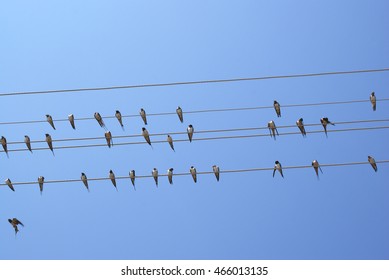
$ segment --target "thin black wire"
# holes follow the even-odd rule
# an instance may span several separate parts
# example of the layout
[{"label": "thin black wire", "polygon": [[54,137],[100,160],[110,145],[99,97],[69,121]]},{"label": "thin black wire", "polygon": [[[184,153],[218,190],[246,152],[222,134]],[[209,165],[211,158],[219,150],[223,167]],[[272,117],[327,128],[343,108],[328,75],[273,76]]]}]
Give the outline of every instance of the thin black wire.
[{"label": "thin black wire", "polygon": [[[274,170],[274,167],[266,167],[264,168],[256,168],[242,169],[224,170],[220,170],[220,174],[227,173],[238,173],[251,172],[266,171],[270,171]],[[320,164],[320,167],[338,167],[358,165],[362,165],[371,164],[367,161],[362,162],[358,162],[338,163]],[[61,183],[78,182],[83,181],[80,179],[63,179],[59,180],[45,180],[44,184],[57,183]],[[312,165],[302,165],[298,166],[288,166],[282,167],[283,170],[292,169],[299,169],[312,168]],[[14,185],[25,185],[38,184],[38,181],[29,181],[27,182],[19,182],[11,183]],[[88,178],[88,181],[93,181],[110,180],[110,177],[100,177],[96,178]],[[172,177],[181,176],[187,176],[192,174],[189,172],[185,172],[183,173],[174,173]],[[201,175],[214,174],[214,171],[202,171],[197,173],[197,175]],[[149,178],[154,177],[151,175],[136,175],[135,177],[136,179],[143,178]],[[115,176],[115,179],[118,180],[129,179],[129,176]],[[389,163],[389,160],[377,160],[376,162],[377,164],[384,163]],[[164,177],[169,176],[166,174],[159,174],[158,177]],[[8,186],[4,183],[0,183],[0,186]]]},{"label": "thin black wire", "polygon": [[[212,140],[235,139],[245,138],[262,137],[269,137],[270,135],[268,133],[266,134],[243,135],[227,136],[209,137],[203,138],[193,138],[192,141],[207,141]],[[359,128],[339,129],[335,129],[327,130],[327,133],[344,132],[357,131],[372,130],[385,129],[389,129],[389,126],[380,126],[378,127],[367,127]],[[107,144],[90,144],[86,145],[82,145],[64,146],[53,147],[54,150],[65,149],[79,148],[100,147],[107,146]],[[144,144],[148,144],[144,141],[138,141],[140,142],[135,142],[113,143],[112,147],[116,146],[131,145]],[[301,132],[288,132],[284,133],[280,133],[276,136],[289,135],[297,135],[297,134],[301,135]],[[21,149],[8,149],[8,153],[9,152],[29,151],[26,147]],[[315,131],[306,131],[307,134],[324,133],[324,130],[317,130]],[[32,148],[33,151],[42,150],[49,150],[49,148],[47,147]],[[155,141],[152,141],[152,144],[161,143],[167,143],[167,140],[159,140]],[[190,139],[178,139],[173,141],[174,143],[179,142],[186,142]],[[1,149],[0,153],[5,153]]]},{"label": "thin black wire", "polygon": [[328,72],[312,73],[301,74],[283,75],[267,76],[257,77],[239,78],[223,79],[207,80],[193,81],[179,82],[163,83],[145,84],[133,85],[117,86],[85,88],[52,90],[36,91],[13,92],[7,93],[0,93],[0,97],[4,96],[27,95],[39,94],[60,93],[72,92],[93,91],[110,90],[139,88],[154,87],[178,86],[183,85],[190,85],[203,84],[218,83],[237,82],[248,81],[261,80],[278,79],[293,78],[312,77],[316,76],[337,75],[380,72],[384,72],[389,71],[389,68],[383,68],[379,69],[365,69],[361,70],[339,71]]}]

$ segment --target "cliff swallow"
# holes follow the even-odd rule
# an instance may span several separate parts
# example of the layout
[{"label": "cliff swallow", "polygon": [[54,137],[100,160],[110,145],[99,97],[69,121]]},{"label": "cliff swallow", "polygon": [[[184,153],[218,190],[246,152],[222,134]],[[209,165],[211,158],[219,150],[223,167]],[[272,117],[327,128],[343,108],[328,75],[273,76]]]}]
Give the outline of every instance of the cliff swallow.
[{"label": "cliff swallow", "polygon": [[69,114],[68,117],[68,119],[73,129],[77,129],[75,127],[75,122],[74,115],[73,114]]},{"label": "cliff swallow", "polygon": [[24,137],[24,141],[29,151],[32,153],[31,142],[30,137],[26,135]]},{"label": "cliff swallow", "polygon": [[55,131],[56,129],[54,125],[54,123],[51,115],[47,114],[46,113],[46,118],[48,123],[52,126]]},{"label": "cliff swallow", "polygon": [[5,182],[10,189],[15,192],[15,190],[10,179],[8,177],[5,181]]},{"label": "cliff swallow", "polygon": [[16,218],[12,218],[14,219],[8,219],[9,223],[11,224],[15,231],[15,236],[18,233],[19,229],[18,230],[18,225],[20,225],[24,227],[24,224]]},{"label": "cliff swallow", "polygon": [[330,122],[328,118],[326,116],[325,118],[321,118],[320,120],[325,132],[325,133],[328,138],[327,133],[327,126],[328,124],[335,125],[334,123]]},{"label": "cliff swallow", "polygon": [[296,121],[296,124],[301,132],[304,138],[306,136],[306,132],[304,127],[303,118],[300,118],[300,119]]},{"label": "cliff swallow", "polygon": [[52,139],[50,135],[46,133],[45,136],[46,134],[46,141],[49,147],[53,154],[54,155],[53,147],[52,143]]},{"label": "cliff swallow", "polygon": [[8,158],[9,158],[7,146],[7,141],[5,137],[3,135],[0,140],[1,140],[1,143],[4,150]]},{"label": "cliff swallow", "polygon": [[368,161],[371,165],[372,167],[375,171],[376,173],[378,170],[377,165],[375,159],[373,157],[369,156],[368,157]]},{"label": "cliff swallow", "polygon": [[190,167],[190,172],[195,183],[197,183],[197,172],[195,167],[193,166]]},{"label": "cliff swallow", "polygon": [[217,180],[218,182],[219,180],[220,172],[220,168],[218,166],[214,165],[213,166],[213,171]]},{"label": "cliff swallow", "polygon": [[373,111],[376,111],[376,99],[375,92],[372,92],[370,96],[370,100],[372,105]]},{"label": "cliff swallow", "polygon": [[173,144],[173,140],[171,136],[169,135],[167,135],[167,140],[169,144],[173,151],[175,151]]},{"label": "cliff swallow", "polygon": [[87,182],[87,177],[85,173],[81,173],[81,179],[88,191],[89,193],[88,180]]},{"label": "cliff swallow", "polygon": [[154,178],[156,186],[158,187],[158,170],[155,168],[153,168],[152,173],[152,175]]},{"label": "cliff swallow", "polygon": [[149,133],[146,128],[142,127],[142,134],[144,137],[147,143],[151,146],[152,146],[151,143]]},{"label": "cliff swallow", "polygon": [[43,189],[44,179],[46,179],[42,176],[38,177],[38,182],[40,190],[40,194],[42,195]]},{"label": "cliff swallow", "polygon": [[140,110],[140,116],[141,116],[143,121],[146,126],[147,124],[147,119],[145,110],[142,108]]},{"label": "cliff swallow", "polygon": [[183,123],[183,112],[181,108],[181,107],[178,106],[176,110],[176,112],[178,116],[181,123]]},{"label": "cliff swallow", "polygon": [[170,184],[173,184],[173,170],[175,169],[171,168],[167,170],[168,179]]},{"label": "cliff swallow", "polygon": [[97,111],[96,113],[95,111],[94,116],[98,123],[101,127],[106,128],[106,127],[103,120],[101,116]]},{"label": "cliff swallow", "polygon": [[129,173],[130,178],[133,186],[134,186],[134,190],[136,190],[135,185],[135,175],[136,177],[135,172],[135,170],[131,170]]},{"label": "cliff swallow", "polygon": [[274,122],[275,121],[271,121],[269,122],[268,123],[268,127],[270,134],[271,137],[275,137],[273,138],[276,139],[276,134],[279,135],[278,131]]},{"label": "cliff swallow", "polygon": [[275,161],[275,165],[273,171],[273,178],[277,169],[280,173],[282,177],[284,177],[283,175],[281,163],[279,161]]},{"label": "cliff swallow", "polygon": [[321,168],[317,160],[313,160],[312,163],[312,167],[313,167],[318,178],[319,178],[319,174],[318,172],[320,168],[321,173],[323,173]]},{"label": "cliff swallow", "polygon": [[121,111],[116,110],[116,111],[115,115],[119,122],[122,128],[123,130],[124,128],[122,121],[122,116],[120,112]]},{"label": "cliff swallow", "polygon": [[277,117],[281,117],[281,112],[280,105],[275,99],[274,101],[274,105],[273,105],[277,115]]},{"label": "cliff swallow", "polygon": [[112,170],[110,170],[109,173],[109,178],[110,178],[112,183],[118,192],[118,190],[116,184],[115,176]]},{"label": "cliff swallow", "polygon": [[109,148],[110,148],[112,144],[113,147],[113,142],[111,133],[110,131],[106,131],[105,134],[106,141]]},{"label": "cliff swallow", "polygon": [[192,142],[193,132],[194,134],[194,129],[192,125],[190,124],[187,128],[188,137],[190,142]]}]

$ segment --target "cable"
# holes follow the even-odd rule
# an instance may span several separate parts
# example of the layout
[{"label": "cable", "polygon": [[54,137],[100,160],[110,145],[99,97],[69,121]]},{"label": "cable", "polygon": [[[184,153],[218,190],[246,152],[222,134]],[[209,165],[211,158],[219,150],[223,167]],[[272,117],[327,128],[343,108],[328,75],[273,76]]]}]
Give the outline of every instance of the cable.
[{"label": "cable", "polygon": [[154,87],[178,86],[183,85],[207,84],[214,83],[240,82],[244,81],[265,80],[274,79],[297,78],[318,76],[335,75],[356,74],[363,73],[384,72],[389,71],[389,68],[382,68],[380,69],[366,69],[360,70],[338,71],[329,72],[311,73],[302,74],[280,75],[271,76],[253,77],[242,78],[220,79],[211,80],[189,81],[181,82],[159,83],[150,84],[128,85],[120,86],[98,87],[88,88],[66,89],[53,90],[35,91],[14,92],[6,93],[0,93],[0,97],[3,96],[28,95],[38,94],[59,93],[73,92],[92,91],[110,90],[139,88]]},{"label": "cable", "polygon": [[[270,109],[274,109],[274,106],[258,106],[256,107],[228,108],[216,109],[209,109],[199,110],[185,111],[184,114],[194,114],[207,113],[220,112],[243,111],[253,110]],[[311,103],[299,104],[291,104],[281,105],[281,108],[296,107],[321,106],[326,105],[354,104],[352,103],[363,103],[370,102],[370,100],[350,100],[348,101],[340,101]],[[26,124],[43,123],[47,123],[47,120],[28,120],[26,121],[18,121],[0,122],[0,125],[11,125]],[[164,112],[160,113],[148,113],[147,116],[157,116],[176,115],[176,112]],[[94,117],[83,117],[81,118],[75,118],[75,122],[76,121],[96,120]],[[133,114],[129,115],[122,115],[122,118],[131,118],[140,117],[140,114]],[[69,122],[69,119],[53,119],[54,122]],[[389,101],[389,98],[384,98],[380,99],[377,99],[377,102],[384,102]],[[115,116],[102,116],[103,119],[115,119]]]},{"label": "cable", "polygon": [[[202,138],[193,138],[192,141],[207,141],[211,140],[234,139],[244,138],[263,137],[271,137],[268,133],[266,134],[243,135],[229,136],[210,137]],[[327,130],[327,133],[339,132],[356,131],[372,130],[385,129],[389,129],[389,126],[380,126],[378,127],[369,127],[357,128],[341,129],[337,129]],[[107,146],[107,144],[90,144],[86,145],[63,146],[53,147],[54,150],[65,149],[79,148],[96,147],[100,147]],[[133,142],[115,143],[111,146],[135,145],[140,144],[148,144],[144,141],[139,142]],[[280,133],[276,136],[289,135],[297,135],[297,134],[301,135],[301,132],[288,132],[284,133]],[[8,152],[28,151],[27,147],[20,149],[8,149]],[[324,130],[318,130],[314,131],[307,131],[306,134],[320,133],[324,133]],[[40,150],[49,150],[49,147],[40,147],[36,148],[33,148],[33,151]],[[152,141],[152,144],[161,143],[167,143],[167,140],[159,140],[155,141]],[[174,143],[179,142],[186,142],[190,139],[178,139],[173,141]],[[1,149],[0,153],[5,153]]]},{"label": "cable", "polygon": [[[263,168],[256,168],[242,169],[224,170],[220,170],[220,174],[227,173],[241,173],[248,172],[269,171],[273,171],[275,167],[267,167]],[[347,166],[360,165],[371,164],[367,161],[362,162],[358,162],[338,163],[320,164],[320,167],[336,167]],[[81,179],[62,179],[60,180],[48,180],[44,182],[44,184],[57,183],[81,182]],[[298,169],[313,168],[312,165],[303,165],[299,166],[288,166],[282,167],[283,170],[294,169]],[[14,185],[25,185],[38,184],[38,181],[29,181],[27,182],[21,182],[11,183]],[[111,180],[107,177],[99,177],[97,178],[88,178],[88,181],[92,181]],[[192,175],[188,171],[183,173],[174,173],[172,177],[179,176],[183,176]],[[214,171],[203,171],[201,172],[197,172],[197,175],[201,175],[214,174]],[[152,178],[152,175],[138,175],[134,178]],[[115,179],[118,180],[129,179],[129,176],[116,176]],[[381,163],[389,163],[389,160],[379,160],[375,162],[378,164]],[[168,174],[159,174],[158,177],[166,177]],[[1,183],[0,186],[8,186],[4,183]]]}]

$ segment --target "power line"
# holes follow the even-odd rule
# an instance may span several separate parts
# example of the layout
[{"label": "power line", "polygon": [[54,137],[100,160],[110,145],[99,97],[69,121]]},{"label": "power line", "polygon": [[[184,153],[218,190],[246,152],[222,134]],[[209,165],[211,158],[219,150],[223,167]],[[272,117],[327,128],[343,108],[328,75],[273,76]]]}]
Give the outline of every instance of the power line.
[{"label": "power line", "polygon": [[[268,133],[264,134],[243,135],[225,136],[212,137],[198,138],[193,138],[192,141],[208,141],[212,140],[235,139],[249,138],[264,137],[271,137]],[[327,130],[327,133],[344,132],[357,131],[374,130],[385,129],[389,129],[389,126],[380,126],[378,127],[367,127],[357,128],[341,129],[337,129]],[[53,150],[66,149],[80,148],[99,147],[104,147],[108,144],[88,144],[86,145],[60,146],[53,146]],[[111,146],[135,145],[142,144],[148,144],[144,141],[137,142],[133,142],[115,143]],[[288,132],[284,133],[280,133],[276,136],[289,135],[301,135],[301,132]],[[8,153],[9,152],[29,151],[26,147],[21,149],[8,149]],[[305,132],[308,134],[321,133],[325,132],[322,130],[317,130],[315,131],[309,131]],[[36,148],[33,148],[33,151],[42,150],[49,150],[49,147],[40,147]],[[152,141],[152,144],[161,143],[167,143],[167,140],[159,140],[155,141]],[[187,139],[178,139],[173,141],[174,143],[179,142],[185,142],[190,141]],[[4,153],[3,149],[0,153]]]},{"label": "power line", "polygon": [[7,93],[0,93],[0,97],[3,96],[28,95],[38,94],[63,93],[89,91],[113,90],[124,89],[155,87],[178,86],[184,85],[207,84],[216,83],[239,82],[245,81],[264,80],[274,79],[297,78],[308,77],[321,76],[334,75],[357,74],[363,73],[384,72],[389,71],[389,68],[382,68],[380,69],[366,69],[360,70],[338,71],[329,72],[309,73],[302,74],[280,75],[268,76],[239,78],[223,79],[206,80],[192,81],[161,83],[130,85],[119,86],[99,87],[68,89],[51,90],[35,91],[13,92]]},{"label": "power line", "polygon": [[[237,169],[227,170],[220,170],[220,174],[235,173],[255,172],[262,171],[273,171],[275,167],[266,167],[262,168]],[[367,160],[363,162],[356,162],[338,163],[320,164],[320,167],[339,167],[359,165],[363,165],[370,164]],[[45,180],[43,184],[60,183],[81,182],[81,179],[62,179],[58,180]],[[288,166],[282,167],[283,170],[294,169],[300,169],[313,168],[312,165],[302,165],[298,166]],[[11,183],[14,185],[27,185],[38,184],[38,181],[28,181],[26,182],[19,182]],[[95,181],[110,180],[110,177],[99,177],[95,178],[88,178],[88,181]],[[189,172],[184,172],[182,173],[174,173],[173,177],[180,176],[187,176],[192,174]],[[214,174],[214,171],[202,171],[197,173],[197,175],[203,175]],[[117,180],[130,179],[130,176],[116,176],[115,179]],[[135,178],[152,178],[152,175],[136,175]],[[376,162],[377,164],[384,163],[389,163],[389,160],[377,160]],[[167,177],[167,174],[159,174],[158,177]],[[8,186],[4,183],[0,183],[0,186]]]}]

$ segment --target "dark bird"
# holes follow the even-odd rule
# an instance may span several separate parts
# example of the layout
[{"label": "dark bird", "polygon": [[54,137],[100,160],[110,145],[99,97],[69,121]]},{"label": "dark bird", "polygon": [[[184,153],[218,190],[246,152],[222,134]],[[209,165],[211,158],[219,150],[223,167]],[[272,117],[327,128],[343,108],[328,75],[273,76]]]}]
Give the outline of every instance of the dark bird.
[{"label": "dark bird", "polygon": [[296,121],[296,124],[301,132],[304,138],[306,135],[306,133],[303,121],[303,118],[300,118],[300,119]]},{"label": "dark bird", "polygon": [[142,127],[142,134],[144,137],[147,143],[151,146],[151,143],[149,133],[146,128]]},{"label": "dark bird", "polygon": [[171,136],[169,135],[167,135],[167,140],[169,144],[173,151],[175,151],[173,143],[173,140]]},{"label": "dark bird", "polygon": [[16,218],[12,218],[14,219],[8,219],[9,223],[11,224],[15,231],[15,236],[18,233],[19,229],[18,230],[18,225],[20,225],[24,227],[24,224]]},{"label": "dark bird", "polygon": [[135,172],[135,170],[131,170],[129,173],[130,178],[133,186],[134,188],[134,190],[136,190],[135,185],[135,175],[136,177]]},{"label": "dark bird", "polygon": [[71,115],[68,115],[68,119],[73,129],[77,129],[75,127],[75,119],[73,114],[69,114]]},{"label": "dark bird", "polygon": [[105,134],[106,141],[109,148],[110,148],[112,144],[113,147],[113,142],[111,133],[110,131],[106,131]]},{"label": "dark bird", "polygon": [[318,172],[320,168],[321,173],[323,173],[321,168],[317,160],[313,160],[312,162],[312,166],[314,169],[318,179],[319,178],[319,174]]},{"label": "dark bird", "polygon": [[158,187],[158,170],[155,168],[153,168],[152,173],[152,175],[154,178],[156,186]]},{"label": "dark bird", "polygon": [[326,116],[325,118],[321,118],[320,120],[325,132],[325,133],[328,138],[327,133],[327,126],[328,124],[335,125],[334,123],[330,122],[328,118]]},{"label": "dark bird", "polygon": [[277,115],[277,117],[281,117],[281,112],[280,105],[275,99],[274,101],[274,105],[273,105]]},{"label": "dark bird", "polygon": [[190,172],[195,183],[197,183],[197,172],[195,167],[193,166],[191,166],[190,171]]},{"label": "dark bird", "polygon": [[95,111],[94,116],[98,123],[101,127],[106,128],[106,127],[103,120],[101,116],[97,111],[96,113]]},{"label": "dark bird", "polygon": [[147,119],[145,110],[142,108],[140,110],[140,115],[145,125],[147,125]]},{"label": "dark bird", "polygon": [[368,161],[371,165],[375,172],[379,171],[378,170],[378,168],[375,160],[372,156],[368,156]]},{"label": "dark bird", "polygon": [[3,135],[1,138],[1,143],[4,150],[8,158],[9,158],[7,146],[7,141],[5,137]]},{"label": "dark bird", "polygon": [[48,123],[52,126],[55,131],[56,129],[54,125],[54,123],[51,115],[47,114],[46,113],[46,118]]},{"label": "dark bird", "polygon": [[46,134],[46,141],[49,147],[53,154],[54,155],[55,155],[53,149],[52,141],[52,137],[48,134],[46,132],[45,136]]},{"label": "dark bird", "polygon": [[112,170],[110,170],[109,173],[109,178],[110,178],[112,183],[118,192],[118,190],[116,184],[115,176]]},{"label": "dark bird", "polygon": [[176,110],[176,112],[178,116],[181,123],[183,123],[183,112],[181,108],[181,107],[178,106]]},{"label": "dark bird", "polygon": [[219,180],[220,173],[220,169],[217,165],[213,165],[213,171],[217,180],[218,182]]},{"label": "dark bird", "polygon": [[5,181],[5,182],[10,189],[15,192],[15,190],[10,179],[8,177]]},{"label": "dark bird", "polygon": [[29,151],[32,153],[31,142],[30,137],[26,135],[24,137],[24,141]]},{"label": "dark bird", "polygon": [[373,111],[376,111],[376,99],[375,92],[372,92],[370,96],[370,100],[372,105]]},{"label": "dark bird", "polygon": [[194,134],[194,129],[192,125],[190,124],[187,128],[188,137],[190,142],[192,142],[193,132]]},{"label": "dark bird", "polygon": [[273,171],[273,178],[277,169],[278,170],[283,178],[285,177],[283,175],[281,163],[279,161],[275,161],[275,165]]},{"label": "dark bird", "polygon": [[40,194],[42,195],[43,189],[44,179],[46,179],[42,176],[38,177],[38,182],[40,190]]},{"label": "dark bird", "polygon": [[120,125],[122,128],[123,130],[124,128],[122,121],[122,116],[120,112],[121,111],[116,110],[116,111],[115,115],[118,120]]},{"label": "dark bird", "polygon": [[273,138],[276,139],[276,134],[279,135],[279,134],[274,121],[270,121],[269,123],[268,121],[268,127],[270,134],[271,137],[275,137]]},{"label": "dark bird", "polygon": [[167,171],[168,179],[170,184],[173,184],[173,170],[174,170],[173,168],[169,168]]},{"label": "dark bird", "polygon": [[81,179],[88,191],[89,193],[88,180],[87,182],[87,177],[85,173],[81,173]]}]

